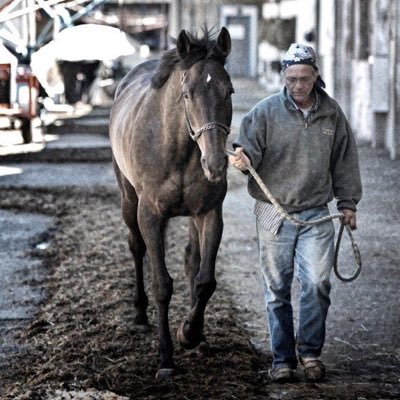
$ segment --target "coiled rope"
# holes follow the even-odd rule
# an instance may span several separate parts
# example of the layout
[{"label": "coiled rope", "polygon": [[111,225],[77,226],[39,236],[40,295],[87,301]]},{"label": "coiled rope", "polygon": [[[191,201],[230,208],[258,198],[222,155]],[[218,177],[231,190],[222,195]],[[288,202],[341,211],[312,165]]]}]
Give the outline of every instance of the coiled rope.
[{"label": "coiled rope", "polygon": [[[349,226],[341,222],[337,238],[334,255],[334,271],[337,278],[344,282],[350,282],[356,279],[361,272],[362,268],[361,253]],[[260,177],[251,165],[247,166],[249,172],[256,181],[268,199],[273,205],[278,213],[287,220],[298,226],[304,226],[315,225],[338,218],[342,220],[345,214],[340,213],[314,220],[308,221],[302,221],[287,213],[270,192]],[[344,228],[345,228],[350,239],[355,261],[357,268],[353,275],[348,277],[341,275],[338,268],[338,258],[341,241]],[[227,149],[227,154],[231,155],[235,155],[235,153]]]}]

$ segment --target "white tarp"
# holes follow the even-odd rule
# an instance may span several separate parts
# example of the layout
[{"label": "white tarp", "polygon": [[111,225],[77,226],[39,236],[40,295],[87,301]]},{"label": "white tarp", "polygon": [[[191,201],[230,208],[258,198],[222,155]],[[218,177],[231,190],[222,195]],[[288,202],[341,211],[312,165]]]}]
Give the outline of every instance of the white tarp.
[{"label": "white tarp", "polygon": [[64,29],[56,35],[55,39],[38,50],[37,54],[46,54],[58,60],[71,61],[96,60],[104,61],[116,59],[121,56],[129,55],[135,52],[135,48],[130,43],[125,33],[119,29],[104,25],[89,24],[85,24]]},{"label": "white tarp", "polygon": [[56,35],[55,39],[41,48],[32,55],[31,66],[33,72],[47,92],[50,97],[63,93],[64,89],[62,80],[56,64],[56,60],[71,61],[88,61],[92,60],[107,61],[113,60],[121,56],[127,56],[135,53],[135,48],[130,42],[126,34],[119,29],[104,25],[90,24],[85,24],[64,29]]}]

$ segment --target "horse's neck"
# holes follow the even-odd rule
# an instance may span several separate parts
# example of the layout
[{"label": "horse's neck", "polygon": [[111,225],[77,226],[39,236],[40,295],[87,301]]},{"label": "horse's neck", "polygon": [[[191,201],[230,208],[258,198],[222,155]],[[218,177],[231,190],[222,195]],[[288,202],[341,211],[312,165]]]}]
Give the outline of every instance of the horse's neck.
[{"label": "horse's neck", "polygon": [[181,147],[180,151],[185,152],[193,150],[195,144],[191,138],[189,133],[185,115],[184,100],[182,96],[182,92],[179,72],[174,72],[171,76],[167,83],[161,100],[162,108],[163,117],[165,132],[168,136],[168,140],[172,142],[177,146]]},{"label": "horse's neck", "polygon": [[[175,115],[184,112],[184,100],[182,96],[182,89],[181,85],[179,72],[173,72],[170,77],[166,83],[163,90],[164,94],[163,93],[164,98],[161,101],[164,107],[171,115]],[[176,119],[171,121],[176,123],[177,121]]]}]

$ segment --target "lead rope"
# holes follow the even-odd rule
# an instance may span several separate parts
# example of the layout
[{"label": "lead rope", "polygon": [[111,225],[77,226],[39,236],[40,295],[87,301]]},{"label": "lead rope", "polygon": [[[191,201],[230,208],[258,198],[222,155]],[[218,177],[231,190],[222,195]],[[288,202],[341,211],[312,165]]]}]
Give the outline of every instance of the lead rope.
[{"label": "lead rope", "polygon": [[[361,254],[358,246],[356,243],[352,233],[350,227],[341,223],[336,243],[334,257],[334,271],[337,278],[344,282],[350,282],[356,279],[360,274],[362,267]],[[268,199],[273,205],[280,215],[297,226],[304,226],[315,225],[338,218],[344,218],[342,213],[332,215],[318,219],[309,221],[302,221],[295,218],[286,212],[273,196],[252,166],[250,164],[247,168],[262,190]],[[345,277],[340,274],[338,267],[338,258],[340,245],[344,228],[346,228],[346,230],[350,239],[357,268],[353,275],[349,277]],[[229,150],[226,151],[230,155],[235,155],[235,153]]]}]

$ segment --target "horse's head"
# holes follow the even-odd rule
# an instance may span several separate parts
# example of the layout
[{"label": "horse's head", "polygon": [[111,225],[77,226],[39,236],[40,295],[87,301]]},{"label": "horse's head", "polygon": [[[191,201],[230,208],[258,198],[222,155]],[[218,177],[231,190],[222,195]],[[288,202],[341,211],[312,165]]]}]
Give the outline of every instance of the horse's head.
[{"label": "horse's head", "polygon": [[194,64],[181,72],[181,88],[185,111],[185,116],[188,133],[197,143],[201,151],[201,164],[207,178],[210,182],[218,182],[226,175],[227,161],[225,146],[230,127],[232,116],[232,105],[231,96],[233,89],[230,78],[224,67],[225,60],[231,50],[231,41],[229,31],[223,27],[218,37],[205,57],[200,52],[205,50],[198,47],[198,43],[183,30],[179,35],[177,41],[177,50],[179,57],[183,60],[190,57],[199,58]]}]

